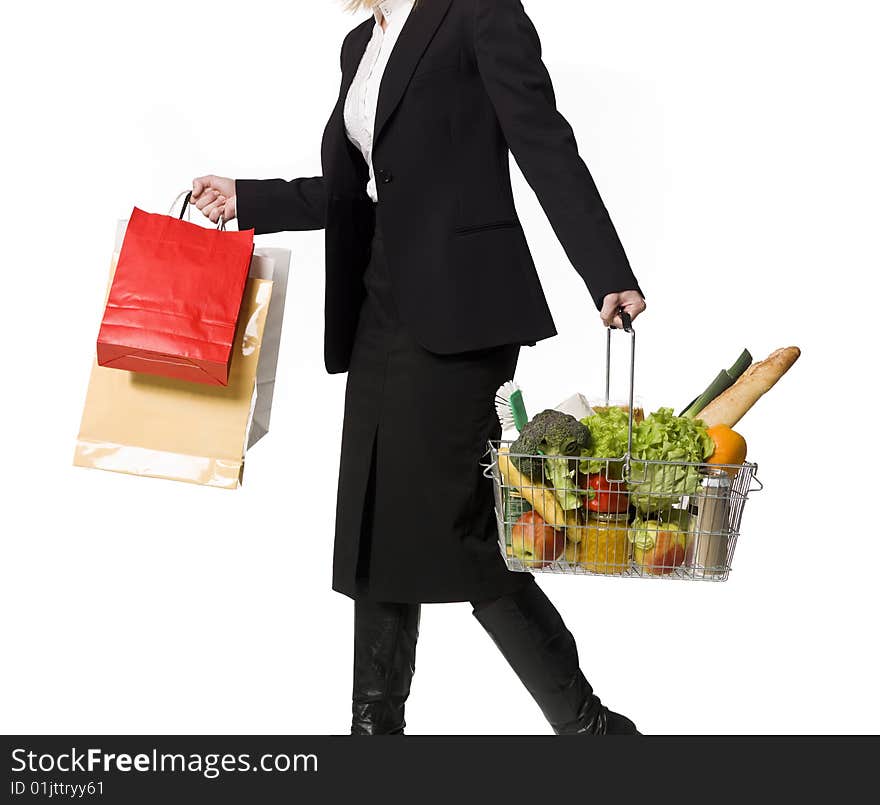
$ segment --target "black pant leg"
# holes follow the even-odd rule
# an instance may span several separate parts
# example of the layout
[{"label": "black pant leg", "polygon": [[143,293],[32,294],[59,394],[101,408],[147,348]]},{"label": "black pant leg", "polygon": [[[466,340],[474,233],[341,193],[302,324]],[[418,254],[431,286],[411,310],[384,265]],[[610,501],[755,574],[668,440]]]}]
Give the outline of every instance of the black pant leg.
[{"label": "black pant leg", "polygon": [[603,731],[604,708],[580,669],[578,653],[574,637],[565,625],[559,612],[537,584],[531,584],[518,591],[498,598],[472,602],[474,616],[489,634],[534,699],[557,734]]}]

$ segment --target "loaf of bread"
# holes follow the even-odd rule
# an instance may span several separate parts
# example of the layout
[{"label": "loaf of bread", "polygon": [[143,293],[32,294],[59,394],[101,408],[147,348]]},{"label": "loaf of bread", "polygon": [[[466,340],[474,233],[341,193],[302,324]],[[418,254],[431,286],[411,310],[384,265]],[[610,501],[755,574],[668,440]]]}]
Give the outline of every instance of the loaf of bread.
[{"label": "loaf of bread", "polygon": [[697,414],[697,418],[703,421],[710,427],[717,425],[735,426],[739,421],[751,408],[791,367],[800,356],[800,349],[796,347],[786,347],[775,351],[765,360],[751,365],[734,384],[720,395]]}]

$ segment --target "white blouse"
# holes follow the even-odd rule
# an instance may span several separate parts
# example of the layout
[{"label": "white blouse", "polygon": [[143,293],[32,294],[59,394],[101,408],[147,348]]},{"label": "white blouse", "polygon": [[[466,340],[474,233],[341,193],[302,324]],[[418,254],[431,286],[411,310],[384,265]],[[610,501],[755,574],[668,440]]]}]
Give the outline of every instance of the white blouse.
[{"label": "white blouse", "polygon": [[[350,88],[344,106],[344,119],[347,136],[359,148],[369,168],[369,178],[366,192],[374,202],[378,200],[372,157],[373,136],[380,83],[392,51],[403,27],[414,5],[414,0],[382,0],[374,9],[375,23],[371,37]],[[386,21],[386,30],[382,30],[381,21],[383,15]]]}]

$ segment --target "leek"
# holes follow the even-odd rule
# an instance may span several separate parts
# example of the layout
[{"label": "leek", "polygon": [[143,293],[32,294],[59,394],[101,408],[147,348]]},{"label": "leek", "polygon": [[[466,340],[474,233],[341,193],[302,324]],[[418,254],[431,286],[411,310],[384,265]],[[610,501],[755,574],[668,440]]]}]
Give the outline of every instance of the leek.
[{"label": "leek", "polygon": [[745,372],[752,363],[752,356],[746,348],[728,372],[734,382]]},{"label": "leek", "polygon": [[752,356],[746,348],[730,369],[721,371],[707,388],[684,409],[679,416],[694,418],[711,402],[732,386],[752,363]]}]

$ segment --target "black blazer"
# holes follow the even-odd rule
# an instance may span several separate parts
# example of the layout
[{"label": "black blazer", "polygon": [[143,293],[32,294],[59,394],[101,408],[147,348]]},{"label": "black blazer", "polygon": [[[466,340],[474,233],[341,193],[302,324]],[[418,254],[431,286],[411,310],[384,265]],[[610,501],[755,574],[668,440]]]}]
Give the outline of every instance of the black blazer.
[{"label": "black blazer", "polygon": [[373,29],[372,15],[348,34],[341,49],[341,90],[321,141],[323,177],[236,181],[239,227],[262,233],[326,228],[325,364],[330,373],[347,371],[363,293],[362,274],[368,260],[372,225],[381,227],[401,319],[424,348],[443,355],[510,343],[531,343],[557,334],[514,204],[509,173],[510,151],[536,194],[569,259],[584,280],[598,309],[607,293],[639,288],[607,211],[578,149],[571,127],[556,108],[551,79],[542,61],[538,34],[519,0],[419,0],[401,31],[380,85],[373,149],[379,203],[374,207],[366,192],[368,174],[364,158],[344,133],[343,103]]}]

